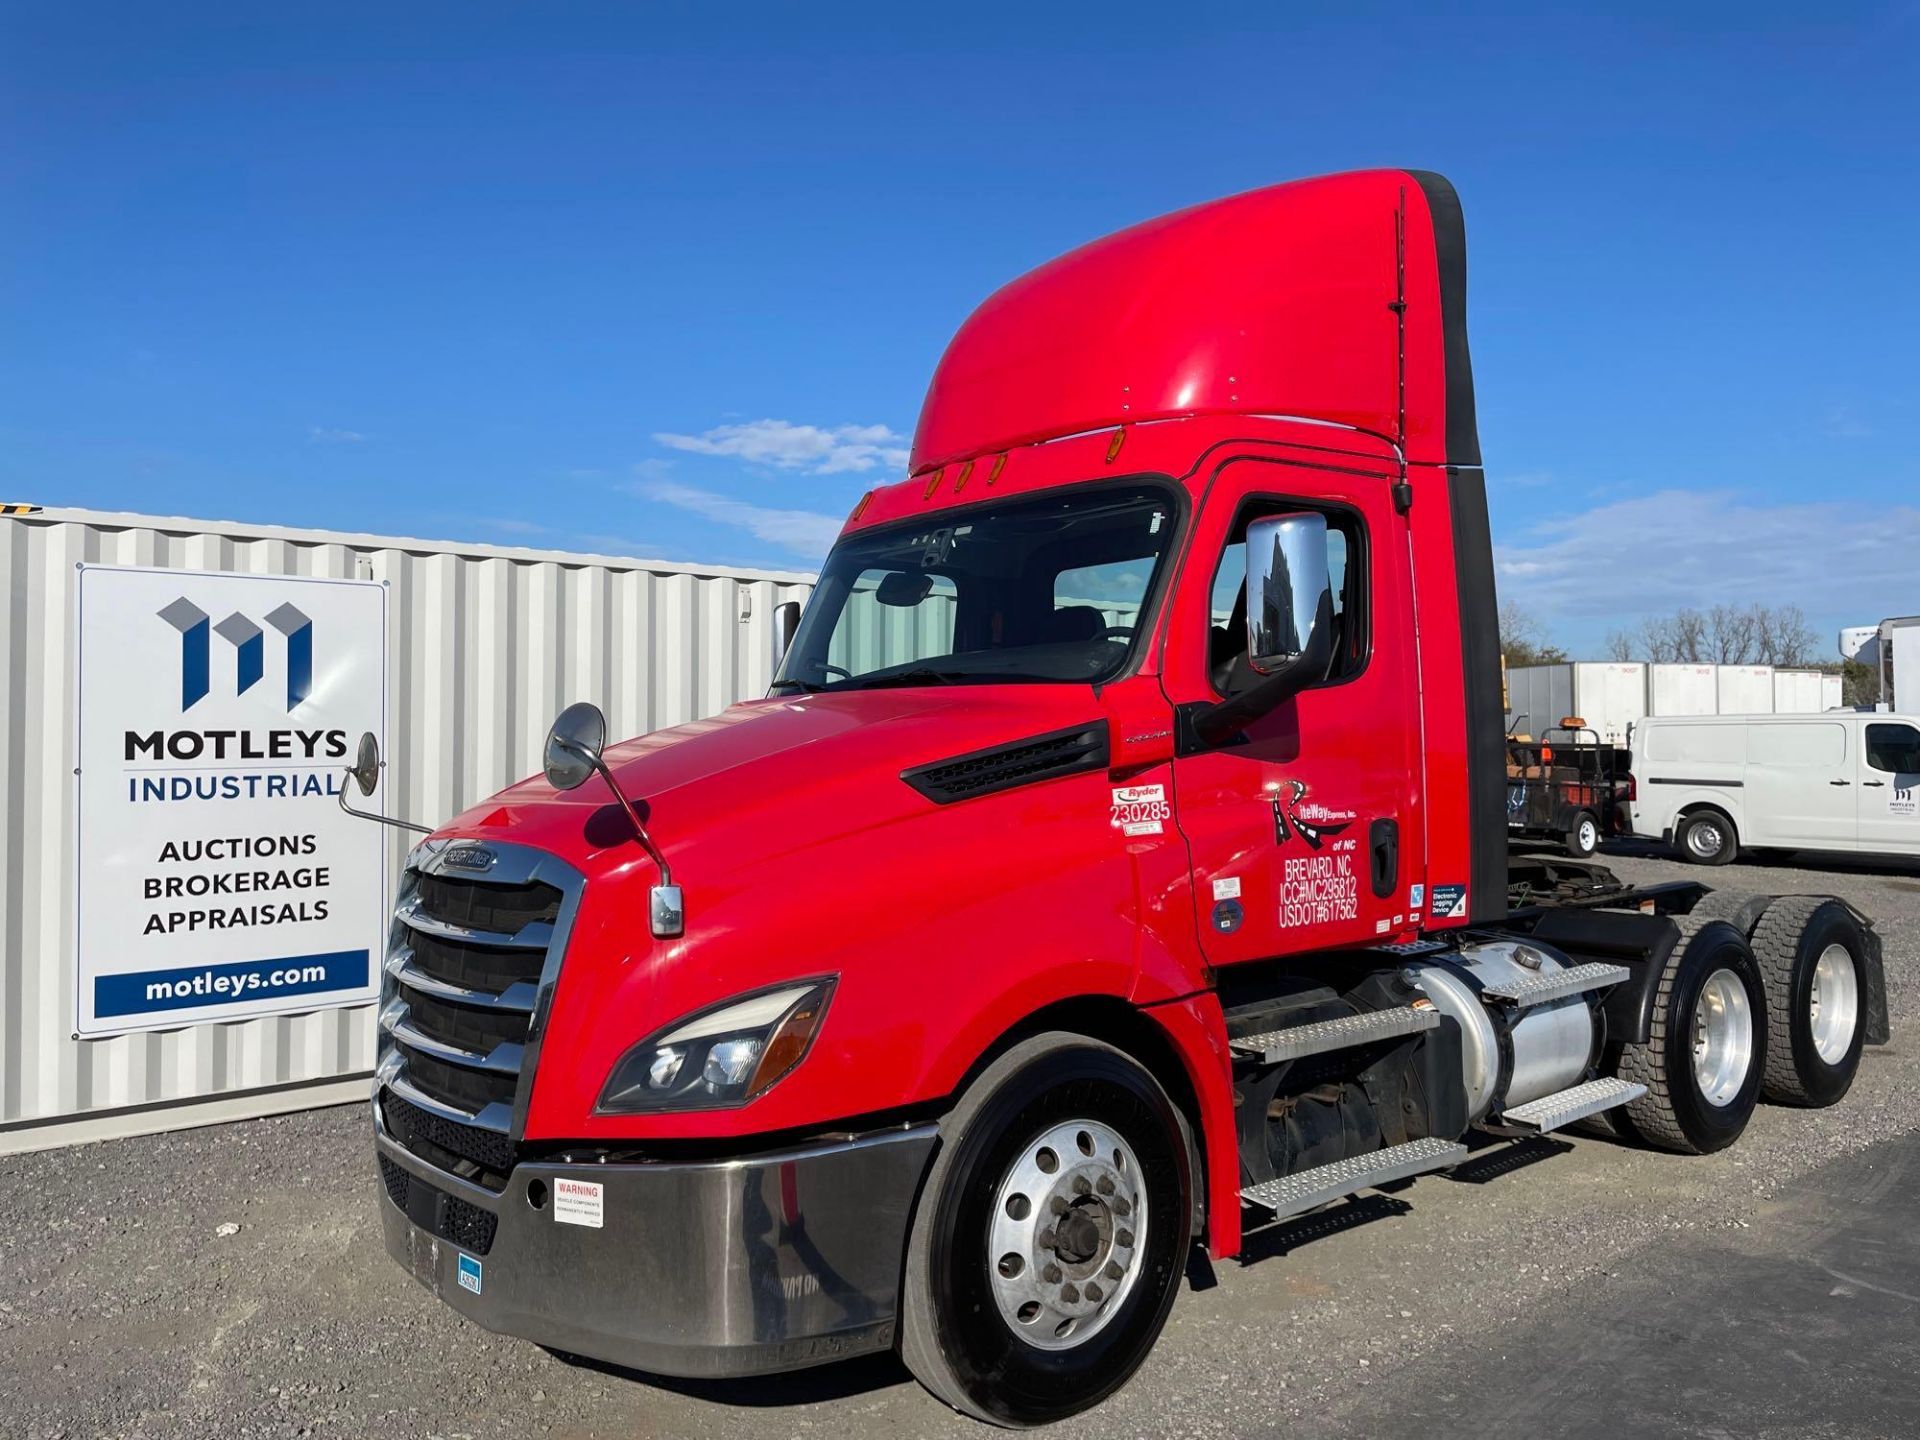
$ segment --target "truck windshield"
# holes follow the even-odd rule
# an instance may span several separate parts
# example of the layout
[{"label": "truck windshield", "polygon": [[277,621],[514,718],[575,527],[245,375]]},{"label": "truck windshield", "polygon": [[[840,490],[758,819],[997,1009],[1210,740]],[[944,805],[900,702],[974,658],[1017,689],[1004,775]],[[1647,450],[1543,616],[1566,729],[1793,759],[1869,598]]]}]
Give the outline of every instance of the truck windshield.
[{"label": "truck windshield", "polygon": [[1141,485],[1053,492],[856,534],[842,540],[830,554],[774,686],[775,692],[816,692],[899,686],[1039,682],[1099,683],[1125,668],[1172,539],[1177,510],[1164,487]]}]

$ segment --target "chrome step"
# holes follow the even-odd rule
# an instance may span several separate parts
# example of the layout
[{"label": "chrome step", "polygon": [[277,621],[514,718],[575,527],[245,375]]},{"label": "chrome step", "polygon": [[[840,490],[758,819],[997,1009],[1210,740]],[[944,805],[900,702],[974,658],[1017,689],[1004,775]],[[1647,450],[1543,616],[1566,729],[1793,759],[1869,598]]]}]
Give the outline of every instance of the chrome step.
[{"label": "chrome step", "polygon": [[1530,1134],[1545,1134],[1590,1116],[1640,1098],[1648,1092],[1646,1086],[1614,1078],[1598,1078],[1504,1111],[1497,1121],[1485,1127],[1491,1130]]},{"label": "chrome step", "polygon": [[1430,1030],[1438,1026],[1441,1012],[1430,1005],[1417,1008],[1409,1006],[1360,1013],[1230,1039],[1230,1049],[1239,1056],[1275,1063]]},{"label": "chrome step", "polygon": [[1430,1137],[1386,1148],[1247,1187],[1241,1190],[1241,1200],[1267,1208],[1277,1219],[1299,1214],[1360,1190],[1460,1164],[1469,1153],[1463,1144]]},{"label": "chrome step", "polygon": [[1482,999],[1519,1007],[1529,1007],[1620,983],[1630,978],[1632,972],[1624,966],[1593,962],[1532,974],[1520,980],[1488,983],[1482,989]]}]

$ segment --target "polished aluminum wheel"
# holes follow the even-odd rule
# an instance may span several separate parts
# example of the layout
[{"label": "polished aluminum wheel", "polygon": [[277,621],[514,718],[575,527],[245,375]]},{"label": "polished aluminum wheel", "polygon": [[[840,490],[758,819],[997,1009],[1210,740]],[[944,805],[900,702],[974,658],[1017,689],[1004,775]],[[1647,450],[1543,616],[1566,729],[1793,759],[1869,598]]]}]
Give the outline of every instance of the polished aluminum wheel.
[{"label": "polished aluminum wheel", "polygon": [[1830,1066],[1841,1062],[1849,1051],[1858,1021],[1859,993],[1856,969],[1851,954],[1843,944],[1833,943],[1826,947],[1815,964],[1810,990],[1810,1032],[1817,1055]]},{"label": "polished aluminum wheel", "polygon": [[1149,1218],[1139,1159],[1116,1131],[1096,1121],[1077,1120],[1055,1125],[1025,1145],[996,1190],[987,1257],[995,1302],[1010,1327],[1033,1347],[1066,1350],[1096,1335],[1120,1309],[1144,1265],[1143,1243]]},{"label": "polished aluminum wheel", "polygon": [[1754,1023],[1748,990],[1738,972],[1723,967],[1709,974],[1694,1006],[1694,1036],[1693,1055],[1695,1082],[1708,1104],[1721,1107],[1735,1098],[1745,1083],[1753,1061]]}]

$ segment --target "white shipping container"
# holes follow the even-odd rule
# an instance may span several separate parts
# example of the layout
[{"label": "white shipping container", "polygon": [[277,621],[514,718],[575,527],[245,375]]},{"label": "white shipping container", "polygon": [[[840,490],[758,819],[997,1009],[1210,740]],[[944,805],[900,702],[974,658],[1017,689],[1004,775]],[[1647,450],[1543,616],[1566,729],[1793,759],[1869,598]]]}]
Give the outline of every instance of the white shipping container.
[{"label": "white shipping container", "polygon": [[[381,794],[393,813],[434,823],[539,768],[539,747],[553,716],[567,702],[592,699],[607,712],[612,735],[626,737],[705,716],[765,690],[771,678],[775,606],[808,596],[812,575],[85,511],[51,511],[0,521],[0,588],[11,600],[0,642],[0,710],[10,759],[0,770],[0,934],[0,1152],[330,1103],[363,1095],[374,1055],[372,1005],[200,1024],[85,1041],[74,1038],[74,734],[77,565],[117,565],[375,580],[387,583],[388,772]],[[390,831],[388,873],[397,873],[410,837]]]},{"label": "white shipping container", "polygon": [[1715,681],[1718,713],[1724,715],[1747,715],[1772,713],[1775,707],[1774,668],[1766,665],[1740,665],[1722,664],[1716,667]]},{"label": "white shipping container", "polygon": [[1773,712],[1778,714],[1801,713],[1817,713],[1838,707],[1841,702],[1841,677],[1810,669],[1777,669],[1774,674],[1773,688],[1774,692]]},{"label": "white shipping container", "polygon": [[1564,718],[1578,715],[1608,743],[1626,745],[1631,726],[1646,714],[1645,666],[1636,662],[1573,662],[1512,668],[1508,673],[1507,733],[1522,733],[1537,737]]},{"label": "white shipping container", "polygon": [[1648,714],[1659,716],[1712,715],[1718,713],[1719,697],[1715,665],[1709,664],[1655,663],[1648,667]]}]

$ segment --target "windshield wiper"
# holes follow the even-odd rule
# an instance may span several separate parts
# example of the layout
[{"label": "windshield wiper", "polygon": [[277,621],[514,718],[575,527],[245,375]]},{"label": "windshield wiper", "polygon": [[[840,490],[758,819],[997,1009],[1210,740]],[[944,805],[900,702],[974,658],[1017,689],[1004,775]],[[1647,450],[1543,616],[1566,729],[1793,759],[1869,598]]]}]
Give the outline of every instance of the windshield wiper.
[{"label": "windshield wiper", "polygon": [[935,670],[930,668],[918,668],[859,681],[858,684],[836,687],[842,689],[865,689],[959,683],[976,677],[968,672]]}]

